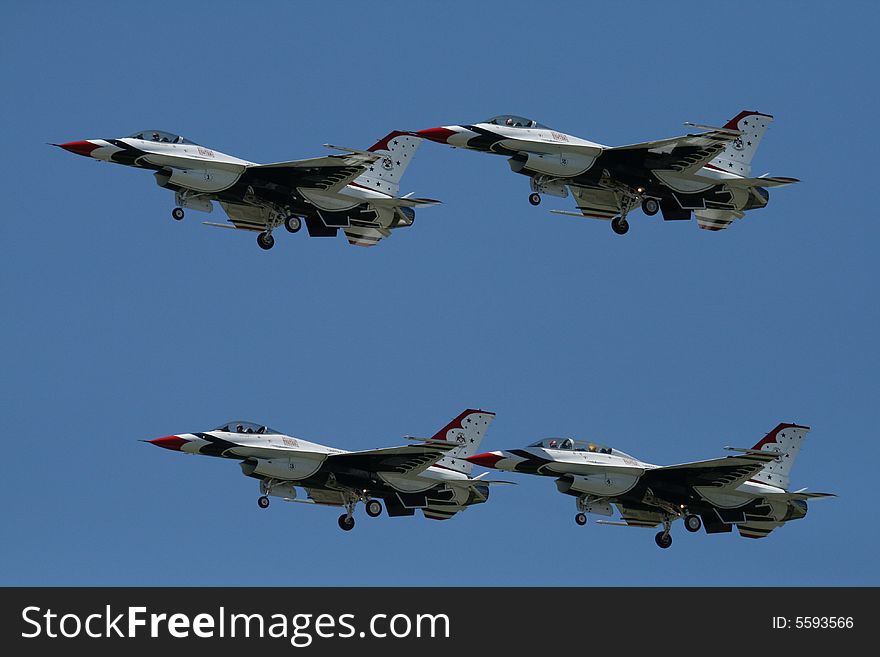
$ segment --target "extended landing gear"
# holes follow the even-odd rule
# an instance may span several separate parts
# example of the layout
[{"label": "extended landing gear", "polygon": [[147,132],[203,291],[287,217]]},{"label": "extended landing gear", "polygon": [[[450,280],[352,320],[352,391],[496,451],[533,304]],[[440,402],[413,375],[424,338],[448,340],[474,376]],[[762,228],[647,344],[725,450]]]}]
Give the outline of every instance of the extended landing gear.
[{"label": "extended landing gear", "polygon": [[587,518],[586,514],[582,513],[577,513],[575,517],[575,521],[577,525],[582,526],[586,525],[587,523]]},{"label": "extended landing gear", "polygon": [[537,193],[531,193],[528,198],[530,204],[534,206],[540,205],[541,201],[541,196]]},{"label": "extended landing gear", "polygon": [[340,516],[338,520],[339,527],[344,531],[349,531],[353,529],[355,525],[355,521],[353,517],[354,510],[356,505],[359,500],[359,495],[349,493],[347,497],[345,504],[346,513]]},{"label": "extended landing gear", "polygon": [[642,196],[645,190],[640,187],[636,189],[632,189],[626,186],[616,185],[610,180],[610,176],[606,179],[607,171],[602,179],[611,187],[614,194],[618,211],[616,216],[612,219],[611,224],[612,229],[616,234],[621,235],[626,234],[629,229],[629,225],[626,219],[629,212],[641,203],[643,208],[648,204],[648,200],[656,205],[654,212],[650,212],[651,207],[645,210],[646,214],[652,214],[659,210],[659,206],[655,199],[644,199]]},{"label": "extended landing gear", "polygon": [[288,232],[292,233],[296,233],[301,229],[302,225],[302,221],[300,217],[294,215],[290,215],[285,218],[284,223],[285,228]]},{"label": "extended landing gear", "polygon": [[652,198],[643,198],[641,205],[642,211],[648,216],[656,215],[660,208],[660,204],[656,199]]},{"label": "extended landing gear", "polygon": [[693,514],[689,514],[684,517],[684,525],[687,531],[692,533],[697,532],[701,529],[702,523],[700,517]]},{"label": "extended landing gear", "polygon": [[629,225],[625,218],[621,216],[619,216],[612,219],[611,224],[612,229],[616,234],[621,235],[626,234],[629,229]]},{"label": "extended landing gear", "polygon": [[257,239],[257,243],[260,248],[264,250],[268,250],[272,248],[275,242],[274,238],[270,232],[266,231],[258,234]]},{"label": "extended landing gear", "polygon": [[372,499],[365,502],[365,509],[368,516],[375,518],[381,515],[382,509],[382,504],[377,500]]},{"label": "extended landing gear", "polygon": [[259,497],[257,501],[259,507],[263,509],[268,508],[269,504],[270,506],[270,501],[269,497],[264,495],[264,496]]},{"label": "extended landing gear", "polygon": [[663,531],[657,533],[655,537],[655,541],[660,548],[665,549],[669,548],[672,544],[673,540],[670,534],[671,522],[671,518],[667,517],[663,523],[664,527]]},{"label": "extended landing gear", "polygon": [[177,221],[179,221],[183,219],[185,215],[183,208],[179,207],[175,207],[172,211],[172,218]]}]

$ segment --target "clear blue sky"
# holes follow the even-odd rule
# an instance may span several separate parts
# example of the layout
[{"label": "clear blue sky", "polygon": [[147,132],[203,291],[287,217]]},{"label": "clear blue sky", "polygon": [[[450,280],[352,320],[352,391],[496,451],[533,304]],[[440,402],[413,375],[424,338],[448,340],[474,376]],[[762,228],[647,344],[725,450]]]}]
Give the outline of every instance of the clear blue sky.
[{"label": "clear blue sky", "polygon": [[[0,585],[878,585],[876,515],[878,367],[876,157],[878,8],[873,4],[707,3],[366,3],[226,3],[34,3],[5,4],[0,12],[0,79],[4,93],[2,279],[0,398],[4,426]],[[572,202],[548,197],[539,209],[527,204],[528,180],[511,174],[504,159],[424,144],[401,189],[442,199],[445,205],[419,211],[415,225],[370,250],[281,232],[273,252],[260,251],[250,234],[204,228],[194,211],[181,224],[171,220],[172,194],[157,187],[149,172],[85,160],[45,143],[122,136],[141,129],[165,129],[225,152],[263,163],[322,155],[325,142],[364,148],[392,129],[418,129],[515,112],[600,143],[621,144],[682,134],[684,120],[719,125],[745,107],[776,115],[754,162],[754,172],[799,177],[803,183],[772,192],[770,204],[720,234],[636,214],[624,239],[600,222],[550,215],[549,208],[572,209]],[[485,449],[516,448],[543,436],[564,434],[599,440],[657,464],[721,456],[723,445],[749,446],[781,420],[813,426],[792,476],[792,486],[839,493],[764,540],[687,534],[677,522],[671,550],[658,550],[650,530],[574,525],[574,501],[557,493],[552,480],[524,477],[449,522],[359,516],[354,532],[340,533],[334,510],[275,502],[267,512],[256,508],[257,487],[232,461],[187,457],[137,442],[171,433],[204,430],[236,417],[260,421],[295,435],[352,450],[401,444],[404,434],[425,435],[472,405],[497,412]]]}]

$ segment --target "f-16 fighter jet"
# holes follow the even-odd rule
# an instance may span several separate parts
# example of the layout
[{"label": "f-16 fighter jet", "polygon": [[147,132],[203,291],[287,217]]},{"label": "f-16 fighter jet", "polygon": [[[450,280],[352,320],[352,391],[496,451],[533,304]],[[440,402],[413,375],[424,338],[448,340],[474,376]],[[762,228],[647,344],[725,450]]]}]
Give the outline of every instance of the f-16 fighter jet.
[{"label": "f-16 fighter jet", "polygon": [[606,146],[554,130],[533,120],[511,115],[501,115],[473,125],[454,125],[423,130],[413,134],[444,144],[507,156],[513,172],[529,176],[531,183],[530,204],[539,205],[542,193],[565,198],[572,192],[579,212],[553,211],[560,214],[610,220],[613,231],[621,235],[628,231],[627,214],[639,205],[648,216],[661,212],[665,220],[687,220],[695,213],[700,229],[722,230],[749,210],[766,207],[769,199],[767,188],[795,183],[798,179],[773,176],[751,177],[751,161],[773,116],[753,111],[742,111],[720,128],[687,123],[705,131],[667,139],[614,147]]},{"label": "f-16 fighter jet", "polygon": [[468,457],[470,462],[489,468],[555,477],[558,491],[576,498],[577,507],[576,524],[586,525],[588,513],[612,517],[614,504],[621,516],[621,522],[597,521],[601,524],[613,524],[634,527],[664,527],[655,538],[658,547],[667,548],[672,544],[671,523],[681,517],[688,532],[698,532],[702,525],[708,533],[730,532],[735,525],[742,537],[761,538],[788,521],[803,518],[807,512],[807,499],[832,496],[832,494],[801,491],[789,492],[789,473],[809,428],[801,425],[781,423],[750,449],[727,448],[738,455],[668,466],[658,466],[643,462],[623,452],[595,443],[563,438],[547,438],[522,449],[484,453]]},{"label": "f-16 fighter jet", "polygon": [[260,165],[195,144],[181,136],[149,129],[120,139],[95,139],[65,143],[58,146],[73,153],[105,161],[152,170],[158,186],[174,191],[176,203],[171,215],[176,221],[184,218],[184,208],[207,212],[213,211],[213,201],[217,201],[229,217],[229,223],[205,223],[209,225],[258,232],[257,243],[264,250],[274,246],[273,230],[283,225],[291,234],[299,231],[304,219],[311,237],[334,237],[341,228],[352,245],[372,246],[398,228],[413,225],[416,206],[440,203],[436,200],[398,196],[400,180],[421,142],[421,138],[394,131],[366,151],[327,146],[347,153],[316,158]]},{"label": "f-16 fighter jet", "polygon": [[[238,460],[244,475],[260,480],[260,495],[257,502],[262,509],[268,507],[272,495],[286,500],[341,507],[346,511],[338,519],[340,528],[347,531],[354,527],[354,511],[357,504],[363,501],[368,516],[377,517],[382,513],[381,499],[389,516],[412,516],[418,508],[426,518],[438,520],[447,519],[470,506],[488,501],[491,482],[469,476],[473,465],[465,459],[475,453],[495,415],[490,412],[470,409],[463,412],[430,438],[410,438],[415,444],[386,448],[352,451],[337,449],[290,436],[262,425],[241,421],[228,423],[207,432],[183,433],[145,441],[170,450]],[[298,499],[297,488],[304,489],[305,500]]]}]

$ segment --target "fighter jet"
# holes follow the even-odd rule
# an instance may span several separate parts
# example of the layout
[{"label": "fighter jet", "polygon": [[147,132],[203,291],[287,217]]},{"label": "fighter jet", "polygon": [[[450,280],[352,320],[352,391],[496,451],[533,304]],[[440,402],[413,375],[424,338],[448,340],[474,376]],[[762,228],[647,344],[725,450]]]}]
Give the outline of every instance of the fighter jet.
[{"label": "fighter jet", "polygon": [[470,462],[489,468],[555,477],[559,492],[575,497],[578,512],[574,519],[579,526],[587,523],[587,513],[612,517],[614,504],[621,516],[620,522],[596,521],[603,524],[637,527],[664,527],[655,537],[658,547],[667,548],[672,544],[671,523],[681,517],[688,532],[698,532],[702,525],[709,534],[732,531],[734,525],[742,537],[761,538],[788,521],[803,518],[807,512],[807,499],[833,496],[828,493],[808,492],[804,489],[789,493],[789,472],[810,427],[782,422],[750,449],[725,448],[738,453],[733,456],[666,466],[651,465],[615,449],[596,443],[564,438],[543,439],[523,449],[489,452],[467,457]]},{"label": "fighter jet", "polygon": [[264,250],[274,246],[273,230],[283,225],[291,234],[299,231],[304,219],[311,237],[332,237],[342,228],[351,245],[371,246],[391,234],[392,230],[413,225],[416,207],[440,202],[436,200],[399,195],[400,180],[422,140],[410,134],[392,132],[366,151],[324,145],[347,153],[310,159],[268,164],[257,164],[196,144],[181,136],[161,131],[147,130],[119,139],[93,139],[54,145],[76,154],[104,161],[152,170],[158,186],[174,191],[176,204],[171,216],[176,220],[184,219],[184,208],[205,212],[213,211],[213,202],[217,201],[228,216],[228,223],[203,222],[207,225],[258,232],[257,243]]},{"label": "fighter jet", "polygon": [[[350,451],[330,447],[287,435],[263,425],[241,421],[230,422],[210,431],[176,434],[145,441],[168,450],[238,460],[244,475],[259,480],[260,491],[259,508],[268,508],[271,495],[289,501],[341,507],[346,511],[337,520],[341,529],[349,532],[355,525],[353,514],[357,504],[363,501],[368,517],[378,517],[382,511],[382,499],[389,516],[412,516],[418,508],[426,518],[437,520],[448,519],[472,505],[487,502],[490,484],[499,483],[470,477],[472,464],[465,459],[476,452],[494,416],[491,412],[467,409],[430,438],[409,437],[415,444],[386,448]],[[298,498],[297,488],[304,489],[305,499]]]},{"label": "fighter jet", "polygon": [[571,191],[579,212],[552,211],[559,214],[610,220],[614,233],[623,234],[628,231],[627,213],[639,206],[649,216],[662,212],[664,220],[688,220],[694,212],[700,229],[723,230],[749,210],[766,207],[769,199],[767,188],[799,182],[794,178],[771,176],[751,177],[751,161],[773,116],[754,111],[742,111],[720,128],[688,123],[684,124],[707,131],[630,145],[611,147],[554,130],[533,120],[513,115],[501,115],[473,125],[453,125],[422,130],[413,134],[444,144],[507,156],[512,171],[529,177],[531,184],[530,204],[539,205],[542,193],[565,198]]}]

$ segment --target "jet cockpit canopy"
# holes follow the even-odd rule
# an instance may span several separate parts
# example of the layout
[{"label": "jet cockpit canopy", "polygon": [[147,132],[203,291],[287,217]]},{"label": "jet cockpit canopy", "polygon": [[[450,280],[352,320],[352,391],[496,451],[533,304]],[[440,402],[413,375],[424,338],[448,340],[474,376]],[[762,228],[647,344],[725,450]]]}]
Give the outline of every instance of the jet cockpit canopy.
[{"label": "jet cockpit canopy", "polygon": [[166,143],[183,144],[190,144],[195,145],[195,143],[179,135],[176,135],[168,132],[155,130],[145,130],[128,136],[127,138]]},{"label": "jet cockpit canopy", "polygon": [[219,431],[242,434],[277,434],[281,433],[262,424],[245,421],[231,421],[216,428],[215,431]]},{"label": "jet cockpit canopy", "polygon": [[520,128],[546,128],[548,127],[528,118],[513,115],[500,115],[489,119],[485,123],[502,126]]},{"label": "jet cockpit canopy", "polygon": [[576,440],[571,438],[558,438],[554,437],[540,440],[528,446],[531,447],[540,447],[546,449],[550,449],[576,451],[582,451],[606,454],[611,454],[614,450],[604,445],[589,441]]}]

